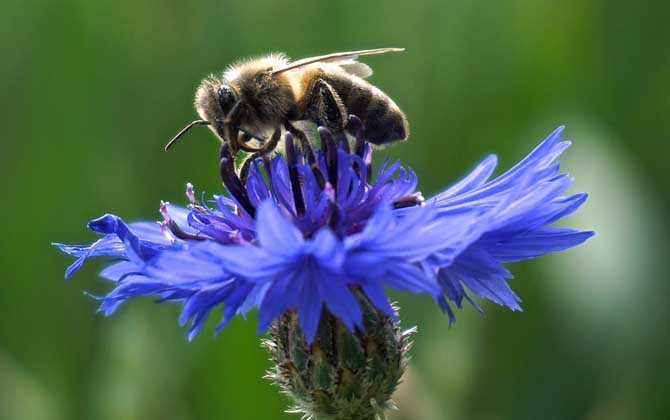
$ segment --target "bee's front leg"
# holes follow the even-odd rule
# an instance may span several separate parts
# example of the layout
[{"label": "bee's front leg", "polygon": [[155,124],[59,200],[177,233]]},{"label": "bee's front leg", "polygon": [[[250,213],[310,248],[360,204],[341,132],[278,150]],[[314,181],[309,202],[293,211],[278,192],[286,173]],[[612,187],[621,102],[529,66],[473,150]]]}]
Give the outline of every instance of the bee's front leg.
[{"label": "bee's front leg", "polygon": [[269,140],[257,151],[246,157],[241,167],[239,176],[242,183],[246,184],[251,164],[259,157],[262,157],[266,162],[265,166],[267,172],[271,169],[268,163],[270,153],[275,150],[281,137],[281,128],[277,127]]}]

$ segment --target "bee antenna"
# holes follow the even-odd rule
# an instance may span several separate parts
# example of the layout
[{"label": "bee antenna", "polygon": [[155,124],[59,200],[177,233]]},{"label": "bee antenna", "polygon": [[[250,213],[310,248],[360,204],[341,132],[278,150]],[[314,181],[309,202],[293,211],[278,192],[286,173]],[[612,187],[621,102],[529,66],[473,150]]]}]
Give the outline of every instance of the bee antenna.
[{"label": "bee antenna", "polygon": [[197,125],[201,125],[206,126],[212,124],[208,121],[204,120],[196,120],[191,122],[187,125],[181,130],[165,145],[164,150],[167,152],[172,146],[176,142],[193,127]]}]

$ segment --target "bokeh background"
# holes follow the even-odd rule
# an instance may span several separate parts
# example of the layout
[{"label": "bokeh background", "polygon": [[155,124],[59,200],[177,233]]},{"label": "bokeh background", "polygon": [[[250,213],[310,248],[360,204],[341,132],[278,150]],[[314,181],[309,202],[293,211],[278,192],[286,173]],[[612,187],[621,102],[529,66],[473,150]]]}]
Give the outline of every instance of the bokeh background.
[{"label": "bokeh background", "polygon": [[91,262],[71,280],[63,281],[63,270],[71,260],[50,246],[50,241],[90,242],[95,236],[84,228],[87,220],[111,211],[129,220],[156,219],[159,199],[181,202],[186,181],[212,194],[220,191],[216,167],[217,144],[207,130],[197,129],[171,154],[161,152],[164,142],[193,117],[192,98],[199,79],[238,58],[283,50],[295,58],[334,51],[400,45],[408,51],[365,59],[377,71],[371,80],[392,96],[407,113],[412,129],[411,140],[376,155],[400,158],[417,171],[427,195],[449,185],[488,153],[498,153],[502,171],[519,159],[556,126],[564,123],[573,145],[561,162],[577,178],[573,190],[590,192],[588,203],[567,221],[572,226],[595,229],[599,234],[577,249],[514,266],[513,287],[524,300],[524,312],[514,313],[486,302],[484,318],[468,307],[458,313],[455,327],[424,297],[397,294],[405,325],[419,325],[411,368],[396,396],[400,411],[389,416],[397,420],[669,419],[669,249],[668,163],[670,83],[669,6],[665,1],[615,2],[608,0],[527,1],[251,1],[76,1],[4,0],[0,18],[0,97],[2,125],[0,159],[2,239],[0,245],[0,420],[297,419],[283,412],[288,402],[262,377],[269,357],[259,348],[254,319],[237,319],[215,339],[211,323],[192,344],[177,325],[178,305],[155,305],[148,299],[127,304],[112,319],[95,314],[96,303],[81,291],[101,292],[110,287],[96,276],[103,262]]}]

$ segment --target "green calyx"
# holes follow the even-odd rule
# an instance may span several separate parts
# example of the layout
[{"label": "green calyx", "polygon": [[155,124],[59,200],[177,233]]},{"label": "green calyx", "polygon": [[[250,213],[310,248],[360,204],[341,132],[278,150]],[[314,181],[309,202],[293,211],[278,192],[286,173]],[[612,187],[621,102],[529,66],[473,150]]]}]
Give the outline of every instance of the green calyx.
[{"label": "green calyx", "polygon": [[411,329],[401,332],[399,323],[378,311],[361,293],[356,292],[362,309],[365,331],[350,332],[342,323],[324,308],[316,337],[312,345],[308,346],[300,328],[297,315],[294,311],[288,311],[271,326],[270,339],[264,341],[264,346],[270,351],[274,365],[266,375],[283,390],[296,404],[289,412],[304,414],[303,419],[326,420],[368,420],[383,419],[385,409],[395,408],[390,398],[399,383],[408,361],[411,344],[409,337],[416,329]]}]

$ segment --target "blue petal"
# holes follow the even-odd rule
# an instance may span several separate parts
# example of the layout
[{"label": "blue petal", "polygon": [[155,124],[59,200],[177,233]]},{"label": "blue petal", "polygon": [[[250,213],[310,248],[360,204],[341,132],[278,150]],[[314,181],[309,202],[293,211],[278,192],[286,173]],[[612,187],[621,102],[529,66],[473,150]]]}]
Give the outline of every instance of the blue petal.
[{"label": "blue petal", "polygon": [[259,283],[261,284],[256,283],[250,284],[253,286],[251,290],[242,303],[239,308],[239,311],[244,318],[250,310],[256,307],[259,307],[263,300],[267,291],[272,284],[271,282]]},{"label": "blue petal", "polygon": [[281,315],[291,306],[295,306],[297,294],[302,285],[296,283],[296,278],[295,274],[289,272],[284,275],[278,276],[276,281],[269,287],[259,307],[257,332],[261,333],[267,330],[273,320]]},{"label": "blue petal", "polygon": [[[304,334],[308,344],[312,344],[314,338],[316,334],[322,310],[322,300],[316,284],[321,279],[313,278],[305,278],[301,281],[302,285],[297,303],[298,317]],[[301,273],[304,276],[309,273]]]},{"label": "blue petal", "polygon": [[[135,222],[128,225],[131,231],[142,241],[169,246],[170,244],[165,236],[161,231],[159,223],[153,222]],[[170,216],[174,213],[171,207]]]},{"label": "blue petal", "polygon": [[339,270],[344,262],[345,256],[344,247],[332,231],[331,229],[326,227],[317,231],[312,239],[306,243],[304,253],[314,256],[320,265],[335,270]]},{"label": "blue petal", "polygon": [[519,235],[518,235],[502,244],[491,247],[491,255],[503,262],[512,262],[537,257],[552,252],[562,251],[578,245],[582,243],[587,239],[594,235],[594,231],[582,231],[570,228],[554,227],[544,227]]},{"label": "blue petal", "polygon": [[453,279],[457,279],[464,283],[472,292],[479,296],[493,301],[501,305],[505,305],[514,310],[521,310],[519,305],[520,299],[511,289],[504,278],[512,278],[511,273],[506,269],[485,250],[478,247],[472,247],[463,253],[451,266],[443,269],[447,271],[449,277]]},{"label": "blue petal", "polygon": [[228,246],[221,246],[216,252],[216,257],[220,265],[227,271],[255,282],[262,282],[280,272],[284,271],[292,262],[297,257],[283,258],[281,254],[272,254],[271,250],[251,245],[230,245]]},{"label": "blue petal", "polygon": [[167,282],[180,283],[185,283],[189,282],[194,283],[201,282],[205,283],[229,278],[233,275],[222,266],[216,256],[216,253],[224,247],[214,242],[205,241],[200,243],[193,244],[188,247],[167,250],[158,255],[157,257],[144,267],[144,271],[149,275],[153,277]]},{"label": "blue petal", "polygon": [[326,297],[325,304],[332,314],[340,319],[343,323],[350,331],[354,331],[355,327],[363,328],[362,317],[362,312],[357,300],[349,289],[342,281],[341,277],[337,276],[326,276],[318,284],[320,295]]},{"label": "blue petal", "polygon": [[123,256],[125,253],[125,249],[122,241],[115,235],[106,235],[90,245],[74,245],[58,243],[54,242],[53,245],[59,248],[63,252],[78,257],[85,255],[90,257],[97,256]]},{"label": "blue petal", "polygon": [[438,294],[440,289],[434,277],[428,276],[425,272],[415,265],[398,262],[389,261],[385,263],[388,265],[384,278],[385,283],[389,286],[396,289],[410,292],[416,294],[421,293]]},{"label": "blue petal", "polygon": [[217,333],[221,331],[238,311],[240,311],[241,307],[248,298],[255,286],[253,284],[246,282],[240,282],[233,290],[227,298],[223,310],[223,316],[215,330]]},{"label": "blue petal", "polygon": [[304,241],[302,234],[286,217],[281,214],[274,203],[268,200],[262,203],[258,209],[258,213],[257,230],[258,238],[262,246],[273,249],[278,254],[285,256],[290,256],[295,254],[300,248]]},{"label": "blue petal", "polygon": [[226,300],[229,295],[234,291],[237,283],[234,279],[227,281],[200,288],[193,296],[186,300],[182,313],[179,319],[180,325],[184,325],[188,320],[192,318],[191,326],[187,332],[187,336],[190,341],[198,334],[212,309]]},{"label": "blue petal", "polygon": [[106,279],[114,281],[119,281],[122,277],[126,277],[129,273],[138,272],[138,267],[134,263],[127,261],[121,261],[107,267],[101,271],[100,276]]},{"label": "blue petal", "polygon": [[397,321],[397,315],[388,301],[388,297],[380,281],[366,281],[361,286],[365,295],[374,306],[383,313]]},{"label": "blue petal", "polygon": [[134,233],[122,219],[114,215],[108,214],[96,219],[92,220],[88,225],[90,229],[98,233],[107,235],[115,233],[124,244],[127,258],[137,258],[142,261],[147,261],[154,257],[163,246],[141,241],[139,237]]},{"label": "blue petal", "polygon": [[467,175],[460,181],[445,191],[442,195],[449,196],[453,196],[458,195],[479,187],[485,182],[486,182],[495,169],[497,162],[497,155],[490,155],[482,161]]}]

